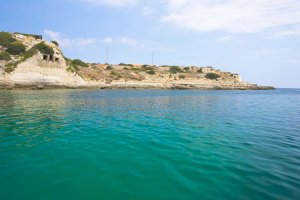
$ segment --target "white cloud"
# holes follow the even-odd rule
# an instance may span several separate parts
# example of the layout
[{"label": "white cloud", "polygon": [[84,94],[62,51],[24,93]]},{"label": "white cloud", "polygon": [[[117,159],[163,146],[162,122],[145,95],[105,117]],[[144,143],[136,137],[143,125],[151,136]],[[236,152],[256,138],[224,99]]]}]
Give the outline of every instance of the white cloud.
[{"label": "white cloud", "polygon": [[112,44],[113,43],[113,39],[111,37],[107,37],[103,39],[103,42],[106,44]]},{"label": "white cloud", "polygon": [[63,36],[60,32],[52,31],[54,30],[45,29],[43,32],[49,39],[57,41],[60,45],[61,47],[68,48],[80,47],[87,46],[91,45],[96,43],[96,40],[91,38],[70,38],[66,36]]},{"label": "white cloud", "polygon": [[97,5],[102,5],[116,7],[129,6],[136,5],[138,2],[138,0],[85,0],[86,2],[91,3]]},{"label": "white cloud", "polygon": [[121,37],[120,40],[121,43],[131,46],[136,46],[141,45],[140,42],[139,42],[136,40],[131,38],[125,37]]},{"label": "white cloud", "polygon": [[135,6],[134,12],[136,12],[143,16],[149,16],[154,17],[161,21],[161,22],[168,23],[179,28],[201,32],[220,31],[228,33],[264,33],[268,32],[276,37],[293,36],[300,36],[300,30],[292,27],[300,26],[300,0],[155,0],[157,1],[149,0],[80,0],[86,2],[87,2],[93,5],[101,5],[115,7]]},{"label": "white cloud", "polygon": [[[300,24],[300,0],[253,0],[249,1],[235,0],[164,0],[166,4],[166,11],[161,18],[163,22],[169,23],[181,28],[202,32],[205,31],[223,31],[231,33],[253,33],[262,32],[274,28],[278,28],[290,25]],[[293,30],[289,30],[288,33],[281,33],[287,35],[296,34],[300,33]]]}]

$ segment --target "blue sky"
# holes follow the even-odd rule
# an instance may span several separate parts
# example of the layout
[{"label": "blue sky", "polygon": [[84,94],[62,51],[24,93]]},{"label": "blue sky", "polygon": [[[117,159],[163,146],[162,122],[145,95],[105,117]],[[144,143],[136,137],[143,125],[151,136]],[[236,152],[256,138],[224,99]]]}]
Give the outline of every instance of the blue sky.
[{"label": "blue sky", "polygon": [[300,0],[158,0],[43,0],[39,1],[33,0],[12,0],[1,2],[0,31],[6,31],[42,34],[46,40],[57,40],[67,57],[78,58],[90,62],[105,62],[106,47],[109,46],[109,63],[130,63],[151,64],[151,52],[154,52],[154,64],[159,65],[184,65],[213,66],[222,70],[241,74],[244,80],[262,85],[272,85],[278,87],[289,87],[300,88]]}]

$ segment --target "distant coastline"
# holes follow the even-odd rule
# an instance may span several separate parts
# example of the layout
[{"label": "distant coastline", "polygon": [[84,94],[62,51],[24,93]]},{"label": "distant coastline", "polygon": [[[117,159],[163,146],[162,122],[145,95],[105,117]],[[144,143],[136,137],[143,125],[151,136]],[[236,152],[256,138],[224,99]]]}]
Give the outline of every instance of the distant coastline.
[{"label": "distant coastline", "polygon": [[87,88],[110,89],[187,89],[210,90],[265,90],[276,89],[271,86],[261,86],[243,81],[240,75],[228,72],[224,72],[209,66],[159,66],[121,63],[116,65],[108,64],[86,63],[78,59],[73,60],[65,57],[59,47],[59,44],[55,41],[48,42],[43,40],[41,35],[36,35],[16,33],[0,32],[0,89],[20,89],[18,88],[33,89],[62,88]]}]

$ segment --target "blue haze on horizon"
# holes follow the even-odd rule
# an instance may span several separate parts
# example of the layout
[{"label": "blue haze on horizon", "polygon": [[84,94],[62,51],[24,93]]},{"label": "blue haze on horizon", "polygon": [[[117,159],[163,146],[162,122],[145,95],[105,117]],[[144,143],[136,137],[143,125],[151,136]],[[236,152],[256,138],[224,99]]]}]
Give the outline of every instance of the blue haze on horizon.
[{"label": "blue haze on horizon", "polygon": [[78,58],[90,62],[105,63],[106,47],[109,46],[109,63],[128,63],[151,64],[151,52],[154,51],[154,64],[159,65],[212,66],[221,70],[240,74],[244,80],[261,85],[270,85],[283,88],[300,88],[300,0],[258,0],[246,1],[230,0],[226,1],[218,0],[159,0],[155,1],[147,0],[47,0],[40,1],[30,0],[25,1],[21,0],[2,1],[1,6],[0,31],[31,33],[43,35],[45,39],[58,41],[65,55],[71,58]]}]

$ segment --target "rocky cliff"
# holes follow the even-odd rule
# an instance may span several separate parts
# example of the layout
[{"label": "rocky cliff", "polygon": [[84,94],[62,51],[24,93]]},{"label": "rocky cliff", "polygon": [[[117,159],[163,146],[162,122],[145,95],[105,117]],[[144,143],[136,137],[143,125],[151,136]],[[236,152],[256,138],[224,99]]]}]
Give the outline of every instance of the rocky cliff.
[{"label": "rocky cliff", "polygon": [[73,60],[64,57],[57,42],[53,41],[51,42],[43,41],[40,36],[25,34],[0,32],[0,88],[98,88],[150,88],[173,89],[274,89],[270,87],[259,86],[242,81],[239,75],[221,71],[211,67],[205,67],[191,66],[187,67],[177,66],[165,66],[135,65],[122,63],[117,65],[101,64],[89,64],[77,59]]}]

